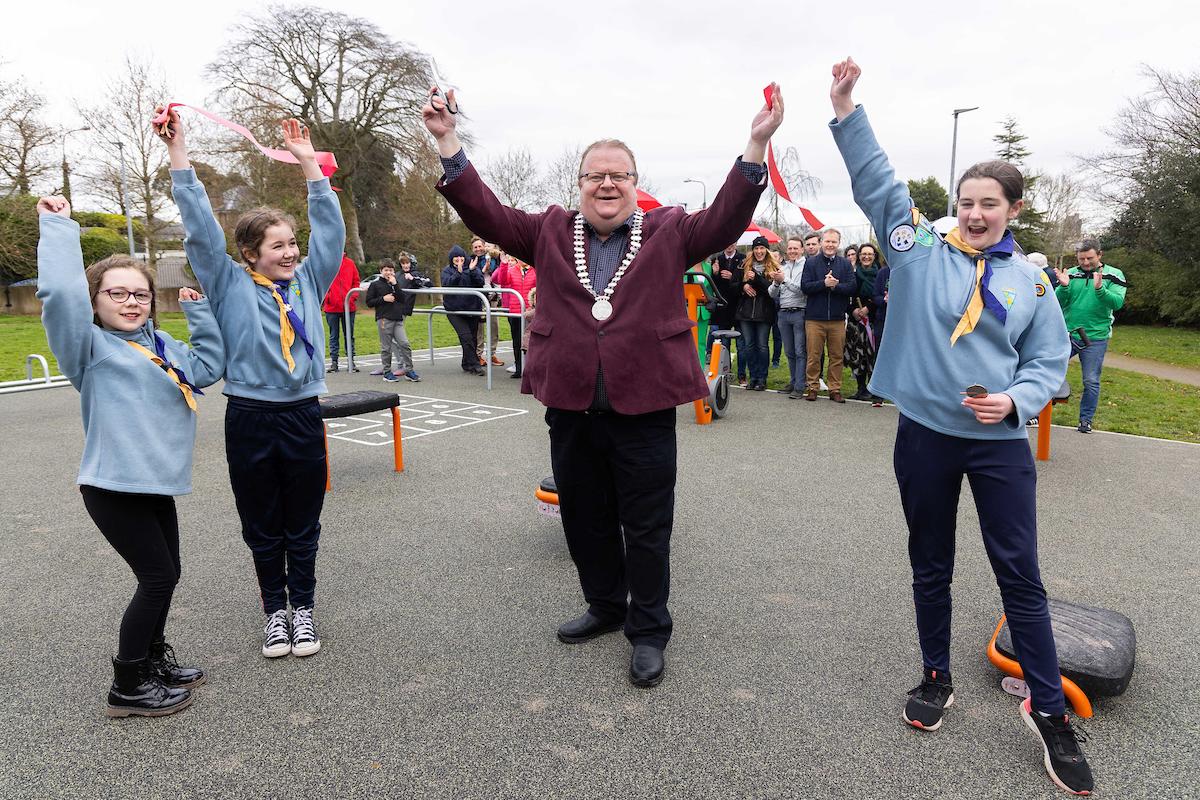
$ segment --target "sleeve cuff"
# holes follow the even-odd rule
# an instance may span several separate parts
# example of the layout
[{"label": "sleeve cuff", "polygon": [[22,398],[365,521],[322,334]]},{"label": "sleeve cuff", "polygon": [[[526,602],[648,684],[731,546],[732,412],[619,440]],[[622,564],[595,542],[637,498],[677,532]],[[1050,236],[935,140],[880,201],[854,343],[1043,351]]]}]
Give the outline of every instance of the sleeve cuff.
[{"label": "sleeve cuff", "polygon": [[184,169],[171,169],[170,173],[173,185],[178,186],[188,186],[199,185],[199,181],[196,175],[194,168],[189,167]]},{"label": "sleeve cuff", "polygon": [[747,163],[739,156],[736,161],[735,165],[739,172],[752,184],[757,186],[762,183],[767,173],[767,168],[765,164],[761,163]]},{"label": "sleeve cuff", "polygon": [[458,152],[450,158],[439,157],[444,170],[445,175],[443,183],[448,184],[455,180],[465,172],[469,162],[464,149],[460,148]]}]

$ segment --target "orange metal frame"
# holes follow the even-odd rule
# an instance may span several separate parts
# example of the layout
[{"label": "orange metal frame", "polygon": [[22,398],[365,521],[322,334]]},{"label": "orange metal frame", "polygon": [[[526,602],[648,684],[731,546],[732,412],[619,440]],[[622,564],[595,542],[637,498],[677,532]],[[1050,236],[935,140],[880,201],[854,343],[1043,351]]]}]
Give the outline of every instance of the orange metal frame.
[{"label": "orange metal frame", "polygon": [[[687,305],[687,312],[689,317],[694,323],[698,322],[698,309],[705,296],[703,286],[689,283],[684,285],[684,295]],[[694,410],[697,424],[706,425],[712,422],[713,414],[712,409],[705,398],[694,400]],[[720,351],[716,348],[721,344],[715,341],[709,368],[709,376],[715,374],[716,366],[719,362]],[[698,334],[698,327],[693,327],[692,331],[695,346],[698,352],[699,347]]]},{"label": "orange metal frame", "polygon": [[[393,441],[394,471],[399,472],[404,471],[401,420],[399,407],[392,407]],[[327,430],[323,426],[326,462],[326,492],[331,491],[331,474]]]},{"label": "orange metal frame", "polygon": [[[990,662],[1004,673],[1017,678],[1024,678],[1023,670],[1017,661],[1008,657],[1001,653],[996,646],[996,640],[1006,621],[1006,615],[1002,615],[994,633],[987,647],[987,655]],[[1079,686],[1067,677],[1061,676],[1064,695],[1078,716],[1082,718],[1092,718],[1093,710],[1090,700]]]}]

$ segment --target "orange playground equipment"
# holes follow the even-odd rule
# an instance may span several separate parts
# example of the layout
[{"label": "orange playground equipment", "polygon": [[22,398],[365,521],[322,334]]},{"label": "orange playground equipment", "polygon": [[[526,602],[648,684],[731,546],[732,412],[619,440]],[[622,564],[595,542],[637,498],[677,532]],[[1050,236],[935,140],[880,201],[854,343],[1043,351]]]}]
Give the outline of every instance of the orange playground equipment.
[{"label": "orange playground equipment", "polygon": [[[334,395],[328,395],[318,399],[323,419],[339,418],[352,416],[390,409],[392,419],[394,468],[396,472],[402,472],[404,468],[399,406],[400,402],[399,394],[367,390]],[[326,430],[325,437],[326,465],[327,469],[326,492],[331,490],[329,459],[328,436]]]}]

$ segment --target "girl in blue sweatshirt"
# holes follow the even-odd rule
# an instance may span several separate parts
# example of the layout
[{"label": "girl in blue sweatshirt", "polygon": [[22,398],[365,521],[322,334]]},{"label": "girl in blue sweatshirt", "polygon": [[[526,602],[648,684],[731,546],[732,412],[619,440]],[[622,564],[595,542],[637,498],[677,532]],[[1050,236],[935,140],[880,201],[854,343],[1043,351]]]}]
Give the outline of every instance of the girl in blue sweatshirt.
[{"label": "girl in blue sweatshirt", "polygon": [[85,441],[78,481],[85,507],[103,535],[134,572],[139,585],[122,618],[113,682],[107,701],[108,716],[162,716],[185,708],[191,701],[190,688],[206,681],[203,670],[179,667],[164,632],[172,595],[180,574],[179,535],[173,496],[190,493],[197,394],[222,377],[225,350],[208,302],[189,288],[179,291],[191,332],[192,348],[156,328],[153,276],[144,265],[127,256],[109,256],[84,270],[78,226],[70,217],[70,206],[63,197],[43,197],[39,202],[38,291],[48,342],[63,374],[80,393]]},{"label": "girl in blue sweatshirt", "polygon": [[292,218],[278,209],[261,208],[243,214],[235,226],[235,245],[241,264],[227,254],[224,232],[214,216],[205,190],[190,165],[182,122],[173,110],[167,127],[160,134],[169,151],[174,199],[179,207],[186,234],[184,247],[195,273],[207,293],[226,344],[226,449],[232,487],[245,541],[251,550],[266,618],[262,654],[267,657],[314,655],[322,646],[313,617],[316,578],[315,569],[326,476],[324,426],[316,396],[326,392],[321,303],[340,268],[346,231],[338,201],[317,164],[307,129],[294,119],[282,122],[284,145],[298,162],[308,183],[308,211],[311,230],[307,258],[301,259]]},{"label": "girl in blue sweatshirt", "polygon": [[850,98],[861,69],[850,59],[834,65],[831,98],[837,119],[830,126],[851,178],[855,200],[887,247],[890,266],[888,326],[869,391],[891,399],[901,411],[893,459],[908,529],[917,625],[924,664],[924,680],[910,693],[902,719],[921,730],[936,730],[954,699],[949,663],[952,578],[957,507],[963,476],[971,483],[986,551],[995,573],[1012,638],[1032,696],[1021,704],[1021,716],[1043,744],[1044,763],[1055,784],[1075,794],[1091,793],[1093,776],[1067,717],[1045,591],[1040,578],[1036,546],[1035,471],[1023,421],[1037,415],[1063,381],[1070,349],[1062,314],[1046,275],[1019,255],[1007,226],[1022,210],[1023,179],[1016,167],[1000,161],[986,162],[968,168],[957,185],[958,226],[942,239],[927,226],[876,140],[863,109]]}]

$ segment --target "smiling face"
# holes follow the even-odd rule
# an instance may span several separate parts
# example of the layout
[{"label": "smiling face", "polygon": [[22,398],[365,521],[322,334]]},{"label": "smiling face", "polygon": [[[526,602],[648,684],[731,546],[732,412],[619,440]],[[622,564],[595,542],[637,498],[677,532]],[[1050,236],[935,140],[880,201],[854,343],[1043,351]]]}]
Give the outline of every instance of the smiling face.
[{"label": "smiling face", "polygon": [[868,268],[874,265],[876,256],[874,248],[870,246],[865,246],[860,249],[858,256],[859,265],[865,268]]},{"label": "smiling face", "polygon": [[[580,178],[580,212],[598,234],[606,237],[636,211],[636,180],[629,180],[616,184],[609,177],[605,177],[599,184]],[[636,167],[629,155],[621,148],[609,146],[598,146],[589,151],[583,161],[580,174],[601,173],[633,173]]]},{"label": "smiling face", "polygon": [[483,256],[485,252],[485,245],[483,241],[479,239],[475,239],[472,243],[472,251],[475,256]]},{"label": "smiling face", "polygon": [[787,260],[791,261],[795,261],[799,260],[804,251],[802,243],[799,240],[791,239],[787,241],[786,254]]},{"label": "smiling face", "polygon": [[[93,298],[93,309],[103,328],[126,332],[138,330],[145,324],[150,315],[152,308],[150,301],[144,305],[137,302],[135,293],[150,293],[150,287],[146,276],[136,269],[128,268],[113,268],[106,271],[101,278],[97,293]],[[122,290],[129,293],[124,302],[117,302],[110,297],[106,290]]]},{"label": "smiling face", "polygon": [[243,253],[248,264],[257,272],[273,281],[291,280],[299,263],[300,253],[294,232],[291,226],[285,223],[275,223],[266,228],[262,242],[254,253],[248,252]]},{"label": "smiling face", "polygon": [[754,261],[759,263],[763,262],[766,257],[767,251],[767,247],[764,245],[757,245],[752,248],[752,256]]},{"label": "smiling face", "polygon": [[1006,198],[1001,183],[994,178],[969,178],[961,182],[959,187],[957,217],[959,234],[966,244],[978,250],[983,250],[999,242],[1003,237],[1009,223],[1018,216],[1024,204],[1023,199],[1010,203]]},{"label": "smiling face", "polygon": [[822,254],[828,258],[836,256],[838,248],[840,245],[840,234],[834,231],[829,231],[822,235],[820,245]]}]

